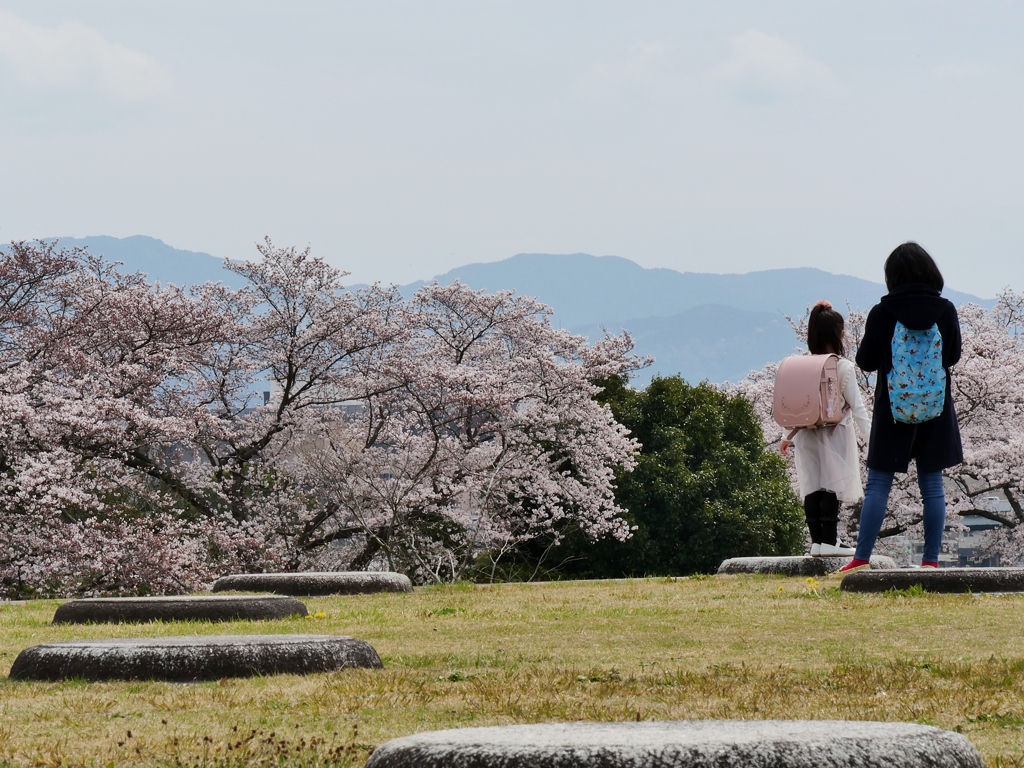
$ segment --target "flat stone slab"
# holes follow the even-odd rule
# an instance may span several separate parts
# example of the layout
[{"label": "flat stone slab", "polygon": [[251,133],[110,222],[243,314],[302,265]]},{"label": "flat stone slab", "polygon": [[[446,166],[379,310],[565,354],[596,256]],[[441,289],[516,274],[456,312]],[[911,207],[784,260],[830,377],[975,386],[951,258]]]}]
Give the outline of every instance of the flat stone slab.
[{"label": "flat stone slab", "polygon": [[376,650],[365,641],[345,636],[287,635],[200,636],[118,639],[48,643],[24,649],[15,660],[10,671],[11,679],[56,681],[75,677],[91,681],[144,679],[180,682],[275,674],[307,674],[356,667],[381,668],[382,664]]},{"label": "flat stone slab", "polygon": [[291,597],[277,596],[175,596],[169,597],[97,598],[71,600],[57,607],[52,623],[133,623],[137,622],[198,620],[205,621],[258,620],[278,619],[307,615],[308,611],[303,603]]},{"label": "flat stone slab", "polygon": [[[789,556],[787,557],[747,557],[731,558],[722,562],[717,571],[718,575],[729,574],[765,574],[789,576],[804,576],[821,577],[837,571],[852,559],[847,557],[827,557]],[[891,557],[876,555],[870,558],[871,570],[897,569],[896,563]]]},{"label": "flat stone slab", "polygon": [[219,578],[213,586],[213,592],[230,591],[270,592],[282,595],[301,596],[318,596],[338,594],[348,595],[387,592],[413,592],[412,583],[406,575],[390,572],[357,572],[308,572],[229,575]]},{"label": "flat stone slab", "polygon": [[823,768],[859,766],[866,768],[983,768],[983,759],[965,736],[929,726],[899,723],[828,721],[677,721],[669,722],[588,723],[584,722],[471,728],[428,732],[391,740],[377,748],[366,763],[366,768],[653,768]]},{"label": "flat stone slab", "polygon": [[925,591],[939,593],[955,593],[1024,592],[1024,568],[988,568],[903,568],[884,572],[864,571],[851,574],[843,578],[839,589],[852,592],[884,592],[890,590],[905,590],[919,584]]}]

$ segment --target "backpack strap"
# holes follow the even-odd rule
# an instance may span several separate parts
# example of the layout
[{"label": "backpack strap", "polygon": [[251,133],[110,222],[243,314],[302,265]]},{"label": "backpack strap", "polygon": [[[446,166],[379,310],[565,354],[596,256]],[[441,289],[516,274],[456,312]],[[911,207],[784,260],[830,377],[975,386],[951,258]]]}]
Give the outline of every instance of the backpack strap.
[{"label": "backpack strap", "polygon": [[[843,365],[844,360],[846,362],[844,358],[840,358],[840,363],[838,367],[839,371],[839,378],[838,383],[841,393],[845,393],[846,386],[853,372],[852,365]],[[849,407],[848,402],[845,407]],[[845,394],[844,395],[844,404],[845,402]]]},{"label": "backpack strap", "polygon": [[[845,390],[850,378],[854,373],[853,364],[843,365],[845,358],[840,358],[840,363],[838,367],[839,375],[839,379],[838,383],[843,399],[843,406],[842,411],[844,415],[843,422],[852,411],[852,404],[846,401]],[[833,434],[841,422],[838,422],[832,426],[830,434]]]}]

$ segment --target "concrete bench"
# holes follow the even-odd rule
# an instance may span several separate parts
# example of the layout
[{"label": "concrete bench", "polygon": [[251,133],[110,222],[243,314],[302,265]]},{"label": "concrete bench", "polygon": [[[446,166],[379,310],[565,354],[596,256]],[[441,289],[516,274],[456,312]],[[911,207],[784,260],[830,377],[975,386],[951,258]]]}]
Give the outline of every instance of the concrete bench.
[{"label": "concrete bench", "polygon": [[308,612],[305,604],[291,597],[279,596],[176,596],[172,597],[95,598],[71,600],[58,607],[53,618],[53,624],[72,623],[126,623],[160,621],[201,621],[264,620],[306,616]]},{"label": "concrete bench", "polygon": [[1024,592],[1024,568],[908,568],[883,572],[863,571],[844,577],[840,586],[841,590],[853,592],[883,592],[889,590],[905,590],[918,585],[928,592],[945,593],[957,593]]},{"label": "concrete bench", "polygon": [[984,768],[980,754],[965,736],[929,726],[899,723],[827,721],[678,721],[626,723],[567,723],[471,728],[428,732],[388,741],[373,752],[364,768],[652,768],[720,768],[727,765],[748,768],[825,768],[853,766],[874,766],[890,768]]},{"label": "concrete bench", "polygon": [[15,660],[10,672],[11,679],[55,681],[76,678],[92,681],[145,679],[181,682],[275,674],[307,674],[356,667],[381,668],[382,664],[376,651],[365,641],[343,636],[287,635],[200,636],[118,639],[48,643],[24,649]]},{"label": "concrete bench", "polygon": [[213,586],[212,592],[233,591],[270,592],[282,595],[301,596],[320,596],[338,594],[348,595],[387,592],[412,592],[412,583],[406,575],[390,572],[357,572],[308,572],[229,575],[219,578]]},{"label": "concrete bench", "polygon": [[[745,557],[731,558],[722,562],[717,572],[718,575],[729,574],[764,574],[790,576],[802,576],[823,577],[838,570],[852,558],[831,557],[788,556],[790,557]],[[896,569],[896,562],[886,556],[875,555],[870,558],[872,570]]]}]

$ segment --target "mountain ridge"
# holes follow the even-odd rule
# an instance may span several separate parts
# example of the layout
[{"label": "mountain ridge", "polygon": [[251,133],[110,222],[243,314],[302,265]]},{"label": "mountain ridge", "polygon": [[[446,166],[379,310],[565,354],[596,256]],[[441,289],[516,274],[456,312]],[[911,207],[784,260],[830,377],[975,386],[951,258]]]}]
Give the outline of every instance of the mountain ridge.
[{"label": "mountain ridge", "polygon": [[174,248],[161,240],[146,235],[135,235],[123,238],[103,236],[45,238],[58,241],[58,247],[85,247],[95,254],[101,254],[109,261],[122,263],[128,271],[145,273],[150,280],[182,286],[220,281],[233,287],[240,287],[246,283],[243,278],[224,268],[224,260],[207,253]]},{"label": "mountain ridge", "polygon": [[[743,274],[731,273],[680,272],[665,268],[646,268],[622,257],[579,254],[518,254],[502,261],[471,264],[457,267],[433,279],[444,285],[456,279],[476,289],[497,290],[514,288],[519,294],[535,296],[555,310],[556,317],[567,327],[601,321],[616,322],[643,317],[669,317],[691,308],[708,304],[722,304],[752,311],[777,312],[782,315],[801,314],[817,300],[827,298],[840,307],[847,303],[852,310],[867,310],[887,292],[883,284],[809,267],[761,270]],[[971,301],[987,305],[992,302],[947,288],[945,295],[957,304]],[[402,287],[404,293],[430,281],[419,281]],[[573,270],[584,273],[579,281]],[[565,289],[575,285],[572,293]]]}]

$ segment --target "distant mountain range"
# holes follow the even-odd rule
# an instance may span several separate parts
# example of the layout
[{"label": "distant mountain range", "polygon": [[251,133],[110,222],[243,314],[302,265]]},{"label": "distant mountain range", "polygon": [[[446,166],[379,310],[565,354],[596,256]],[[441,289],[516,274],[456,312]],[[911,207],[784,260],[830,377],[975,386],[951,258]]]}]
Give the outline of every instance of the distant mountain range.
[{"label": "distant mountain range", "polygon": [[[523,294],[537,297],[552,307],[565,327],[657,316],[666,317],[709,304],[720,304],[750,311],[792,315],[801,313],[818,299],[827,298],[839,307],[848,301],[854,310],[871,308],[886,291],[883,284],[809,268],[781,269],[739,274],[683,273],[668,269],[646,269],[627,259],[613,256],[520,254],[499,262],[472,264],[456,268],[434,279],[444,284],[456,279],[475,288],[491,290],[514,289]],[[958,304],[979,298],[947,289],[945,295]]]},{"label": "distant mountain range", "polygon": [[[502,261],[461,266],[434,279],[445,285],[457,279],[477,289],[496,290],[509,289],[538,298],[555,310],[555,323],[593,339],[600,336],[602,327],[616,333],[625,328],[633,335],[638,353],[655,357],[655,363],[636,378],[643,385],[653,374],[680,374],[689,381],[739,381],[751,371],[793,353],[798,341],[786,317],[800,317],[819,299],[826,298],[844,313],[847,305],[854,310],[869,309],[887,292],[883,284],[811,268],[781,269],[739,274],[683,273],[668,269],[646,269],[627,259],[612,256],[520,254]],[[971,302],[989,305],[993,302],[947,288],[943,294],[957,304]],[[423,282],[403,287],[403,292],[410,293]]]},{"label": "distant mountain range", "polygon": [[206,253],[176,249],[160,240],[147,236],[138,235],[124,238],[105,236],[95,236],[82,238],[58,237],[60,247],[87,247],[92,253],[103,255],[107,260],[124,263],[124,271],[145,273],[150,281],[186,286],[219,281],[234,287],[240,287],[246,283],[243,279],[223,267],[223,260]]},{"label": "distant mountain range", "polygon": [[[800,317],[817,299],[828,298],[837,308],[868,309],[886,292],[883,284],[811,268],[781,269],[739,274],[683,273],[668,269],[648,269],[616,256],[520,254],[498,262],[465,265],[434,278],[443,285],[458,280],[474,288],[492,291],[508,289],[537,298],[554,309],[554,324],[595,339],[604,327],[614,333],[626,328],[635,337],[637,353],[655,357],[655,363],[635,379],[642,386],[655,374],[680,374],[689,381],[733,382],[768,363],[792,354],[798,342],[785,316]],[[178,250],[154,238],[138,236],[120,239],[110,237],[60,238],[61,245],[86,247],[124,265],[126,270],[145,272],[150,279],[187,286],[217,279],[236,286],[244,282],[222,266],[222,260],[205,253]],[[943,294],[957,304],[972,302],[988,306],[994,302],[946,288]],[[426,281],[400,287],[407,297]]]}]

